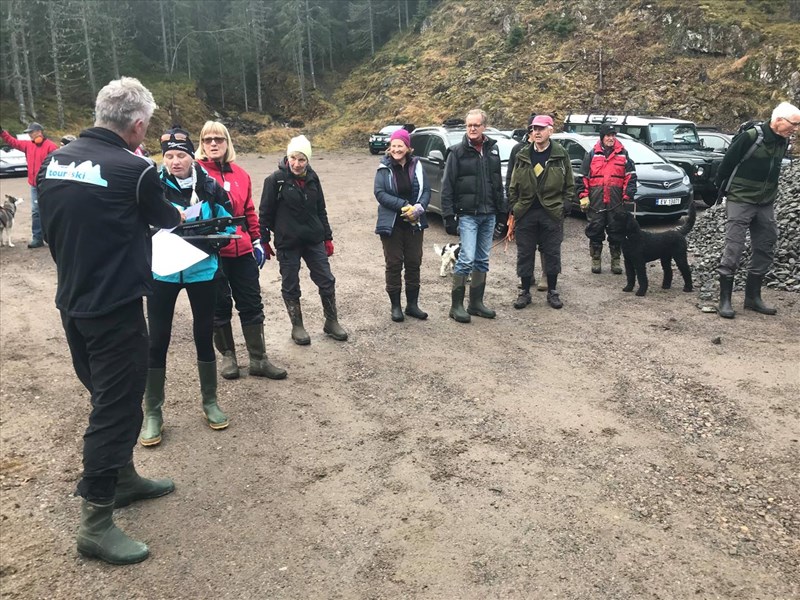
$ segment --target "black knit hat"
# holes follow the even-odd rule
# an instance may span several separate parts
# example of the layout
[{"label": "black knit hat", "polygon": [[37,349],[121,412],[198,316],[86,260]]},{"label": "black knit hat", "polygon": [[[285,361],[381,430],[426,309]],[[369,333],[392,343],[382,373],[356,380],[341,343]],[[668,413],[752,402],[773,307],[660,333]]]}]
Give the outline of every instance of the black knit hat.
[{"label": "black knit hat", "polygon": [[612,134],[616,134],[616,130],[613,125],[607,124],[602,124],[599,129],[599,135],[601,139],[607,135]]},{"label": "black knit hat", "polygon": [[165,132],[161,137],[161,143],[162,155],[170,150],[175,150],[184,152],[194,157],[195,148],[190,138],[189,133],[178,125],[173,125],[173,127]]}]

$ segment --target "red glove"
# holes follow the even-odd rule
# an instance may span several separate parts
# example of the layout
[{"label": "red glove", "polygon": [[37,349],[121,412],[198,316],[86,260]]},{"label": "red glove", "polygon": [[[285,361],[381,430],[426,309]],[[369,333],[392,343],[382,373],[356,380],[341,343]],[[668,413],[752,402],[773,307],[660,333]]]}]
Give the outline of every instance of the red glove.
[{"label": "red glove", "polygon": [[334,248],[333,241],[331,240],[325,240],[324,243],[327,256],[329,257],[334,254]]},{"label": "red glove", "polygon": [[271,246],[269,242],[267,242],[263,249],[266,257],[266,261],[272,259],[270,258],[275,256],[275,253]]}]

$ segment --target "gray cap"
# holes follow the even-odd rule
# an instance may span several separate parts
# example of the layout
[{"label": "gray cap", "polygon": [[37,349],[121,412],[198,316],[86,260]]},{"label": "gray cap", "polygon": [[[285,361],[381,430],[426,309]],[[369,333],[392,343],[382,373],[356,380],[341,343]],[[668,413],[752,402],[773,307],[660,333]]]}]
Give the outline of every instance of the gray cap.
[{"label": "gray cap", "polygon": [[23,132],[28,133],[39,130],[42,131],[44,130],[44,127],[40,124],[36,122],[31,122],[28,126]]}]

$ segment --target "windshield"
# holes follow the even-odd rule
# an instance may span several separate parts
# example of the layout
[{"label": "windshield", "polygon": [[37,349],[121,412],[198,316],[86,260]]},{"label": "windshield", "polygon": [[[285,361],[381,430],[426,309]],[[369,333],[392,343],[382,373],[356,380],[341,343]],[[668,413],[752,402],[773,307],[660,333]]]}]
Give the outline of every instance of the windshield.
[{"label": "windshield", "polygon": [[379,133],[383,135],[390,135],[394,132],[402,128],[402,126],[400,125],[391,125],[385,127],[381,129]]},{"label": "windshield", "polygon": [[636,164],[653,164],[664,163],[665,161],[662,157],[646,145],[632,140],[621,138],[618,139],[628,152],[630,159]]},{"label": "windshield", "polygon": [[700,148],[700,141],[696,130],[693,124],[681,123],[668,123],[664,124],[651,124],[649,127],[652,146],[657,149],[684,147],[691,149]]}]

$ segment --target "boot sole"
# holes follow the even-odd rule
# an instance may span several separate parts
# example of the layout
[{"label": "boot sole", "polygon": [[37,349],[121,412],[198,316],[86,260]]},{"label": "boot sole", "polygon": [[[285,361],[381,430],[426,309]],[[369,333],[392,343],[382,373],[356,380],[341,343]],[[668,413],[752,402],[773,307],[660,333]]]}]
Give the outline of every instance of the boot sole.
[{"label": "boot sole", "polygon": [[469,323],[471,322],[471,318],[467,317],[467,318],[462,317],[458,317],[456,316],[451,312],[448,316],[453,319],[457,322],[464,323]]},{"label": "boot sole", "polygon": [[225,429],[229,426],[229,422],[222,423],[216,424],[218,423],[211,423],[207,421],[208,426],[212,429],[215,430],[221,430]]},{"label": "boot sole", "polygon": [[127,498],[123,500],[119,500],[115,497],[114,505],[114,509],[122,508],[128,506],[134,502],[159,498],[167,495],[175,491],[174,485],[172,488],[168,490],[158,494],[145,496],[141,496],[134,498]]},{"label": "boot sole", "polygon": [[147,439],[147,440],[140,438],[139,441],[141,445],[145,447],[149,447],[156,446],[160,444],[162,440],[161,435],[157,438]]},{"label": "boot sole", "polygon": [[745,304],[744,307],[743,305],[744,310],[750,310],[765,315],[772,316],[777,314],[777,309],[767,310],[762,310],[758,308],[753,306],[749,306]]},{"label": "boot sole", "polygon": [[273,380],[282,380],[287,378],[288,372],[284,371],[283,373],[275,374],[262,373],[256,372],[257,373],[248,372],[249,376],[254,377],[264,377]]},{"label": "boot sole", "polygon": [[481,312],[475,310],[467,309],[467,311],[470,315],[488,319],[493,319],[496,317],[496,313],[494,314],[481,313]]},{"label": "boot sole", "polygon": [[101,560],[107,563],[115,565],[125,565],[136,564],[145,560],[149,557],[149,549],[143,556],[134,558],[129,560],[117,560],[107,556],[104,556],[102,552],[98,552],[79,547],[78,545],[77,549],[78,553],[87,558]]},{"label": "boot sole", "polygon": [[293,340],[295,344],[303,346],[308,345],[310,345],[311,341],[310,339],[298,339],[293,337],[292,340]]},{"label": "boot sole", "polygon": [[234,373],[220,373],[220,374],[224,379],[229,380],[234,380],[240,378],[240,374],[237,370],[237,373],[233,374]]}]

